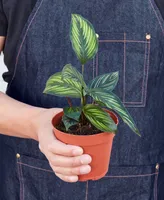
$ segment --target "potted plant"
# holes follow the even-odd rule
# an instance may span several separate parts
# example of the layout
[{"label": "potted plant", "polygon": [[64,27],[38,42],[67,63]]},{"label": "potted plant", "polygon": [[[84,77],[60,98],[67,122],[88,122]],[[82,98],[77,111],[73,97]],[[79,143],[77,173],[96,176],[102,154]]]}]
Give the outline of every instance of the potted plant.
[{"label": "potted plant", "polygon": [[[103,74],[96,77],[87,84],[84,79],[84,65],[90,60],[94,58],[98,50],[98,37],[91,23],[80,15],[76,14],[72,14],[72,17],[70,29],[70,37],[73,49],[82,67],[82,74],[74,67],[70,64],[65,65],[62,71],[54,74],[47,81],[44,93],[54,95],[61,97],[66,97],[69,103],[69,106],[63,108],[63,112],[59,113],[53,118],[52,122],[54,126],[54,134],[59,140],[67,144],[81,146],[84,150],[84,152],[92,156],[92,161],[91,165],[92,171],[88,174],[79,176],[79,181],[96,180],[101,178],[107,174],[113,139],[117,131],[118,119],[116,115],[109,110],[115,111],[122,119],[134,132],[140,136],[139,132],[132,118],[120,100],[113,92],[113,91],[117,84],[119,77],[118,72]],[[81,105],[77,106],[72,106],[70,98],[81,98]],[[88,104],[88,97],[91,97],[93,101]]]}]

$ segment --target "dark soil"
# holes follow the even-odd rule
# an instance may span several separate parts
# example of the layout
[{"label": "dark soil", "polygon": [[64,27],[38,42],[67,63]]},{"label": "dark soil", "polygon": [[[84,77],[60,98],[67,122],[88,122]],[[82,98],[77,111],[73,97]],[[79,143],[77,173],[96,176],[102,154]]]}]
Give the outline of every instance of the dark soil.
[{"label": "dark soil", "polygon": [[59,125],[55,127],[59,130],[63,132],[75,135],[92,135],[100,133],[101,133],[103,132],[99,130],[91,124],[89,123],[88,123],[85,125],[81,126],[80,124],[72,126],[72,128],[71,126],[67,132],[66,130],[63,122],[61,121]]}]

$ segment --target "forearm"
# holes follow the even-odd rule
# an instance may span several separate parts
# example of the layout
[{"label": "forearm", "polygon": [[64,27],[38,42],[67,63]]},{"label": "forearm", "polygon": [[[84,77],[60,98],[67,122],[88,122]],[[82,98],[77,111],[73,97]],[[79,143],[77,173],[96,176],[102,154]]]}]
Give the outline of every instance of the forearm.
[{"label": "forearm", "polygon": [[44,109],[31,106],[28,105],[15,100],[0,92],[0,133],[7,135],[25,138],[31,138],[37,140],[37,135],[34,130],[34,128],[32,124],[32,120],[42,111],[44,110]]},{"label": "forearm", "polygon": [[3,50],[5,41],[5,37],[0,36],[0,55],[2,50]]},{"label": "forearm", "polygon": [[[37,140],[37,135],[34,129],[32,124],[32,120],[37,114],[43,110],[43,109],[30,106],[17,101],[0,92],[0,133],[7,135],[20,137],[25,138],[32,138],[36,140]],[[2,50],[3,50],[5,41],[5,37],[1,37],[0,35],[0,54]]]}]

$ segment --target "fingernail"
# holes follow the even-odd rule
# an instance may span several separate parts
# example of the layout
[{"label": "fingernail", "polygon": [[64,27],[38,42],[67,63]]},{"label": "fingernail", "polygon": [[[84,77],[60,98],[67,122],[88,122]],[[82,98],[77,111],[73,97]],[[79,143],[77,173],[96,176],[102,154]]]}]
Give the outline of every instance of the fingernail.
[{"label": "fingernail", "polygon": [[83,174],[88,174],[91,170],[90,166],[84,166],[86,167],[81,167],[80,169],[80,173]]},{"label": "fingernail", "polygon": [[75,149],[72,151],[74,156],[81,155],[83,152],[83,150],[81,149]]},{"label": "fingernail", "polygon": [[77,182],[78,181],[78,177],[69,177],[69,180],[72,182]]},{"label": "fingernail", "polygon": [[81,164],[87,164],[91,163],[91,159],[92,160],[90,156],[86,155],[82,156],[81,160]]}]

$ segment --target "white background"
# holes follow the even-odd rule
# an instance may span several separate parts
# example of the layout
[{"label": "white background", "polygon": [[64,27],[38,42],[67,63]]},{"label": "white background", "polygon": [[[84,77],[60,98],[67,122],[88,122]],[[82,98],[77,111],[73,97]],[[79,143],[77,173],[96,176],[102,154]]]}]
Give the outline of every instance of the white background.
[{"label": "white background", "polygon": [[7,71],[6,66],[4,64],[3,60],[3,56],[1,53],[0,58],[0,91],[1,91],[5,92],[7,84],[3,81],[2,76],[3,72]]}]

